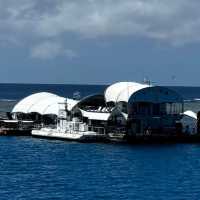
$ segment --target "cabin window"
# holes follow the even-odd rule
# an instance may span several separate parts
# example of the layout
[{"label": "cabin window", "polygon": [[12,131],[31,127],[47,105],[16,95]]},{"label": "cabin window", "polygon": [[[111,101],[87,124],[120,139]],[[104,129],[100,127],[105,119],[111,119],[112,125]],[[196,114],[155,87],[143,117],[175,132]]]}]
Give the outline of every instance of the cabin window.
[{"label": "cabin window", "polygon": [[153,115],[160,115],[160,104],[153,104]]},{"label": "cabin window", "polygon": [[166,109],[166,105],[167,104],[163,103],[161,104],[160,105],[160,114],[162,115],[166,115],[167,114]]},{"label": "cabin window", "polygon": [[183,112],[183,104],[181,103],[168,103],[167,102],[166,107],[167,114],[179,114]]},{"label": "cabin window", "polygon": [[132,104],[130,108],[129,109],[129,114],[134,115],[152,115],[152,107],[151,103],[143,102],[137,102],[139,103]]},{"label": "cabin window", "polygon": [[182,103],[157,103],[159,104],[143,102],[137,102],[139,103],[132,104],[130,108],[129,106],[129,114],[133,116],[135,115],[152,116],[173,115],[174,115],[182,113],[183,109],[183,107]]}]

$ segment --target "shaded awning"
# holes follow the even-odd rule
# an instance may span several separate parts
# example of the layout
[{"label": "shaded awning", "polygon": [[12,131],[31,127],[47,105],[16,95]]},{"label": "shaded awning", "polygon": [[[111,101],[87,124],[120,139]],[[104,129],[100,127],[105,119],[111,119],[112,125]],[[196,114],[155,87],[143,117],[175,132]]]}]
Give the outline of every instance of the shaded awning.
[{"label": "shaded awning", "polygon": [[81,111],[81,112],[84,118],[85,117],[89,119],[94,120],[107,121],[111,113],[104,113],[94,112],[90,112],[82,110]]}]

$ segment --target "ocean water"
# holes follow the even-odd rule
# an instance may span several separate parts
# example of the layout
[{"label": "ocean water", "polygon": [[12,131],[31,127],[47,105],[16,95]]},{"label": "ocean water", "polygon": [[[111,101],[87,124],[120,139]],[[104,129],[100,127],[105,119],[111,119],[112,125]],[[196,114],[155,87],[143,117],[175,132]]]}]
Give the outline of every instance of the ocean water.
[{"label": "ocean water", "polygon": [[172,145],[131,145],[109,144],[85,144],[72,142],[44,140],[21,137],[1,137],[0,140],[0,200],[10,200],[61,199],[91,200],[98,199],[114,199],[118,200],[135,199],[147,200],[168,199],[175,200],[184,199],[199,200],[200,194],[200,145],[186,145],[182,144]]},{"label": "ocean water", "polygon": [[[0,140],[0,200],[32,200],[39,199],[44,200],[48,199],[63,200],[68,199],[83,200],[98,200],[102,199],[115,200],[121,199],[156,200],[188,200],[200,200],[200,144],[147,145],[139,145],[91,143],[90,144],[62,141],[41,139],[37,139],[29,137],[10,137],[2,136]],[[73,91],[79,91],[83,97],[93,93],[103,92],[105,86],[71,85],[30,85],[0,84],[0,111],[6,111],[11,110],[13,105],[22,98],[32,93],[40,91],[47,91],[54,92],[63,96],[73,96]],[[194,99],[200,98],[200,88],[174,88],[183,94],[186,103],[186,107],[196,111],[200,110],[200,101]]]}]

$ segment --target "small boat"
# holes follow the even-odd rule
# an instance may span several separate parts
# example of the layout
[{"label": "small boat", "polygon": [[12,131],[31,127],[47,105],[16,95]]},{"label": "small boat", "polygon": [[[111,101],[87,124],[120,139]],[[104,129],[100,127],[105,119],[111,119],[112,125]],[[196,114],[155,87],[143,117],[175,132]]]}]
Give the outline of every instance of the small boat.
[{"label": "small boat", "polygon": [[59,139],[66,140],[76,141],[83,142],[88,142],[105,141],[107,137],[106,136],[105,134],[101,134],[97,132],[93,131],[90,131],[88,125],[82,122],[72,121],[65,121],[65,124],[61,126],[57,126],[56,128],[49,128],[47,127],[39,129],[32,130],[32,136],[37,137],[42,137]]}]

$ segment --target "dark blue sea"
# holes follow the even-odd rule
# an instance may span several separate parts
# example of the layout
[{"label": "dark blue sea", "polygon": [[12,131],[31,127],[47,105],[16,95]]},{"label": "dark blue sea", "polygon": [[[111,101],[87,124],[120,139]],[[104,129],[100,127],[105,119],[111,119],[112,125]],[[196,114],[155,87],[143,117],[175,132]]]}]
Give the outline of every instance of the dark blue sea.
[{"label": "dark blue sea", "polygon": [[[87,144],[81,143],[51,140],[41,139],[37,139],[29,137],[5,137],[0,137],[0,200],[33,200],[38,199],[63,200],[67,199],[78,200],[97,200],[102,199],[115,200],[126,199],[135,200],[188,200],[200,200],[200,144],[147,145],[108,144],[94,143]],[[72,97],[74,92],[79,91],[82,97],[86,96],[92,93],[102,93],[106,86],[76,85],[56,85],[0,84],[0,107],[1,111],[7,111],[11,110],[15,103],[24,97],[35,92],[44,91],[53,92],[61,96]],[[175,90],[181,93],[186,101],[185,109],[200,110],[200,87],[174,87]]]}]

